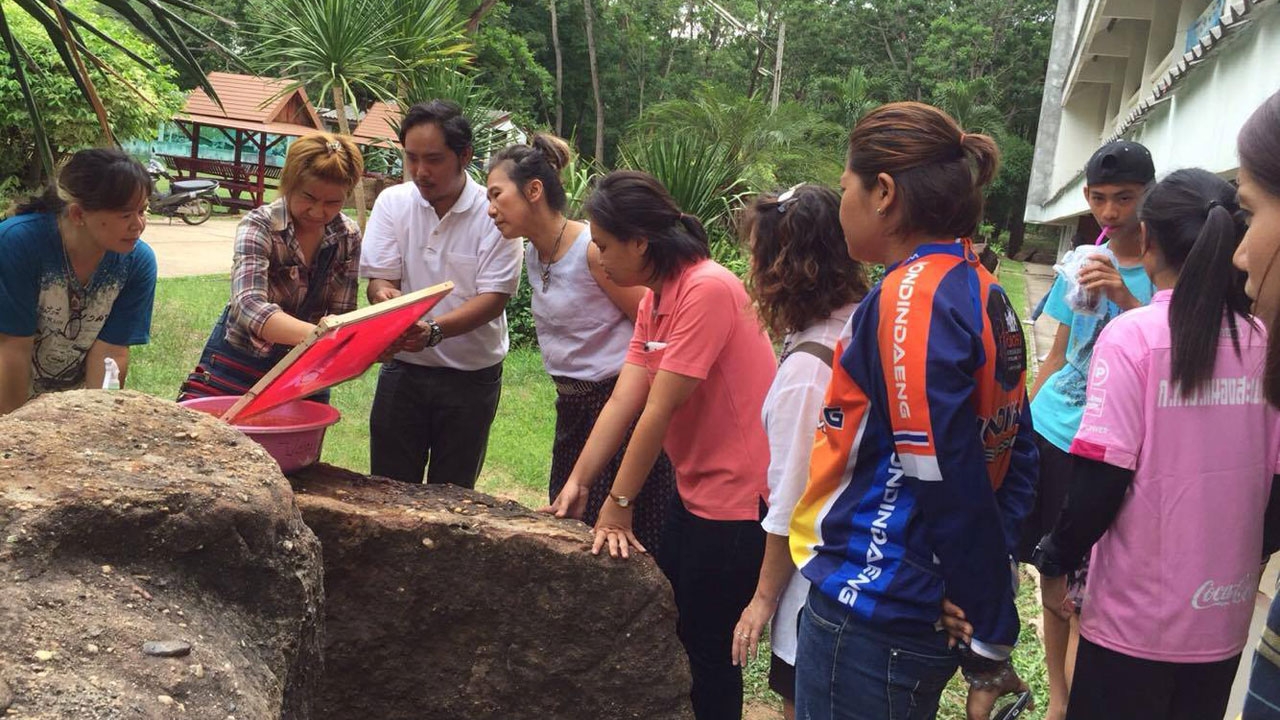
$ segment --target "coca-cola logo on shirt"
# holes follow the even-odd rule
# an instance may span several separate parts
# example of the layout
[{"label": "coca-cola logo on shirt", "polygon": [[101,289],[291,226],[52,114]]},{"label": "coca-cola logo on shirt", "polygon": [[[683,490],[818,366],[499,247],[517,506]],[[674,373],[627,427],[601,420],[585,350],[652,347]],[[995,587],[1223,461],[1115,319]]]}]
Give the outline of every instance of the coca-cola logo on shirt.
[{"label": "coca-cola logo on shirt", "polygon": [[1227,585],[1218,585],[1211,579],[1205,581],[1196,591],[1191,600],[1192,607],[1197,610],[1201,610],[1219,606],[1226,606],[1253,601],[1256,592],[1257,582],[1253,574],[1249,573],[1236,583]]}]

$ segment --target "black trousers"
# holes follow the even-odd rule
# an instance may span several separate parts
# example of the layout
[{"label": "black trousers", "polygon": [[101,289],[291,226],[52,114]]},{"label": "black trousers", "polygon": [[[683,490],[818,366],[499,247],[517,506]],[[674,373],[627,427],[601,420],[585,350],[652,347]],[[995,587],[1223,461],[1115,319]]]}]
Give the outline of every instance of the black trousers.
[{"label": "black trousers", "polygon": [[764,552],[765,533],[758,521],[717,521],[698,517],[687,510],[676,494],[667,517],[661,551],[656,559],[672,585],[678,614],[678,635],[688,654],[692,678],[692,704],[696,720],[740,720],[742,713],[743,699],[742,669],[731,664],[732,634],[742,612],[754,593]]},{"label": "black trousers", "polygon": [[1170,663],[1136,658],[1099,646],[1082,637],[1080,641],[1068,706],[1067,720],[1201,720],[1223,718],[1241,655],[1221,661],[1204,663]]},{"label": "black trousers", "polygon": [[473,489],[483,465],[490,430],[500,398],[502,363],[475,371],[423,366],[394,361],[382,365],[370,416],[371,474],[411,483],[422,483],[425,474],[427,484],[449,483]]}]

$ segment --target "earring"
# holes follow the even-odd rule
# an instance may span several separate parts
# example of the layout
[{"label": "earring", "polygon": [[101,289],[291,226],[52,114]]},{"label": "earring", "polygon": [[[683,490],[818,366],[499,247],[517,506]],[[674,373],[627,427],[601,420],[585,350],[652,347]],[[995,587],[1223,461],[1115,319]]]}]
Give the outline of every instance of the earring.
[{"label": "earring", "polygon": [[885,212],[884,208],[877,208],[876,211],[877,215],[881,216],[885,216]]}]

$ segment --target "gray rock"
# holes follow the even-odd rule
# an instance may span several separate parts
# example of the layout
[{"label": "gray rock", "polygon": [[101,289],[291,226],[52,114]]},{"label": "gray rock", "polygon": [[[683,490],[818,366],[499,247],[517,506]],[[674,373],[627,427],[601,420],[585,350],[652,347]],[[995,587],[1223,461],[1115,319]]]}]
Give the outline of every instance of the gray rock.
[{"label": "gray rock", "polygon": [[0,713],[2,713],[8,709],[12,704],[13,700],[13,694],[7,683],[2,679],[0,679]]},{"label": "gray rock", "polygon": [[144,653],[151,656],[162,657],[183,657],[189,654],[192,650],[190,643],[179,640],[167,640],[163,641],[148,641],[144,643],[142,648]]}]

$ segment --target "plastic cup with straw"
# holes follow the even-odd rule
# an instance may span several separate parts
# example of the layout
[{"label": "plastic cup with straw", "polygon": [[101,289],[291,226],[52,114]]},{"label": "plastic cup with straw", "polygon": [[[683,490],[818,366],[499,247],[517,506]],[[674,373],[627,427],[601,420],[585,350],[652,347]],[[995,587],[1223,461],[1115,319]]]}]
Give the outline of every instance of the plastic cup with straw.
[{"label": "plastic cup with straw", "polygon": [[[1088,306],[1096,308],[1100,300],[1100,291],[1096,290],[1085,291],[1082,287],[1081,292],[1084,293]],[[1100,247],[1104,239],[1108,237],[1111,229],[1107,226],[1103,226],[1094,243],[1095,247]]]}]

